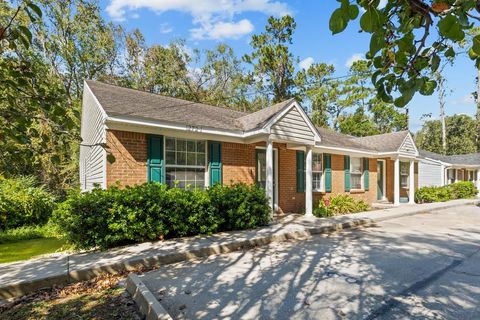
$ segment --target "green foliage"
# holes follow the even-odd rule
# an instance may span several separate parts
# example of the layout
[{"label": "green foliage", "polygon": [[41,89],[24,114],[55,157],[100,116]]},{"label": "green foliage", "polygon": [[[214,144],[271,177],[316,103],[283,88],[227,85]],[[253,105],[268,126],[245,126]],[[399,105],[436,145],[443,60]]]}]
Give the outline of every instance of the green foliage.
[{"label": "green foliage", "polygon": [[312,120],[317,126],[327,127],[330,122],[334,129],[343,133],[358,136],[364,136],[395,131],[406,130],[408,126],[408,118],[405,112],[397,108],[393,104],[384,102],[376,97],[376,90],[371,84],[369,79],[373,73],[372,69],[364,59],[353,63],[350,69],[350,77],[335,79],[333,66],[322,63],[313,64],[309,69],[301,72],[298,81],[302,94],[311,105],[312,111]]},{"label": "green foliage", "polygon": [[4,243],[15,242],[25,240],[44,238],[60,238],[61,236],[58,232],[55,225],[51,223],[46,224],[41,226],[25,226],[17,228],[7,230],[0,232],[0,244]]},{"label": "green foliage", "polygon": [[[475,153],[477,150],[476,144],[478,134],[476,128],[477,125],[475,119],[467,115],[454,115],[445,118],[446,124],[447,149],[445,154],[449,155]],[[425,122],[420,131],[417,133],[415,138],[417,147],[434,153],[443,154],[441,120],[431,120]]]},{"label": "green foliage", "polygon": [[320,199],[318,206],[314,208],[314,215],[318,217],[329,217],[337,215],[367,211],[370,210],[370,206],[362,200],[357,200],[350,196],[345,194],[341,194],[332,196],[328,199]]},{"label": "green foliage", "polygon": [[257,87],[262,93],[267,94],[272,97],[273,102],[279,102],[295,96],[295,61],[289,47],[292,42],[292,37],[297,24],[291,16],[287,15],[280,18],[269,17],[264,33],[252,36],[251,45],[254,51],[249,55],[244,55],[244,61],[253,66],[253,72],[250,77],[252,81],[256,80]]},{"label": "green foliage", "polygon": [[468,181],[459,182],[445,186],[439,187],[423,187],[416,190],[415,195],[415,201],[418,203],[425,203],[442,202],[456,199],[460,199],[471,198],[475,196],[478,191],[472,182]]},{"label": "green foliage", "polygon": [[169,188],[165,185],[154,183],[148,183],[136,186],[123,188],[113,187],[106,190],[95,189],[90,192],[73,194],[64,202],[60,204],[54,214],[54,220],[65,235],[67,240],[78,248],[107,248],[128,243],[151,241],[168,238],[190,236],[200,234],[208,234],[219,231],[253,228],[268,223],[270,210],[263,190],[255,186],[247,186],[242,184],[234,185],[229,187],[217,185],[207,190],[186,190],[178,188]]},{"label": "green foliage", "polygon": [[23,226],[32,226],[45,224],[48,220],[55,206],[55,200],[53,196],[42,187],[35,187],[35,180],[31,177],[21,177],[12,179],[0,179],[0,230],[6,230]]},{"label": "green foliage", "polygon": [[[419,0],[405,1],[387,1],[382,8],[379,0],[372,1],[356,0],[351,3],[347,0],[339,0],[340,7],[333,12],[330,19],[329,27],[333,34],[341,32],[346,28],[349,22],[356,19],[360,7],[364,10],[359,20],[361,30],[370,34],[370,47],[366,57],[375,70],[372,80],[378,95],[384,102],[393,103],[400,108],[406,106],[417,91],[423,95],[431,95],[438,84],[432,74],[437,71],[442,60],[452,60],[465,46],[469,46],[469,55],[477,67],[480,66],[480,36],[476,35],[466,43],[466,35],[479,18],[480,7],[476,0],[454,1],[423,1]],[[432,39],[436,34],[431,30],[436,27],[439,37]]]},{"label": "green foliage", "polygon": [[450,185],[453,196],[454,199],[458,199],[471,198],[477,195],[478,191],[473,182],[469,181],[462,181]]}]

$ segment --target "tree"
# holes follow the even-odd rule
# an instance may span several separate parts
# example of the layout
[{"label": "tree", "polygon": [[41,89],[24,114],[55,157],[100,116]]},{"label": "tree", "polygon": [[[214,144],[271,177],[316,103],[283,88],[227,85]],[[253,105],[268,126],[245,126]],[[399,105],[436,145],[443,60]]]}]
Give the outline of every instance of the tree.
[{"label": "tree", "polygon": [[[446,155],[474,153],[477,152],[476,139],[477,139],[476,126],[476,121],[471,117],[467,115],[454,115],[446,118],[446,124],[447,130],[446,134],[447,140],[447,144]],[[416,144],[421,149],[441,154],[443,149],[442,136],[442,126],[440,120],[431,120],[425,122],[421,129],[416,136]]]},{"label": "tree", "polygon": [[373,135],[381,133],[378,129],[375,124],[369,116],[365,113],[365,109],[363,107],[359,107],[353,114],[342,115],[339,120],[339,128],[340,132],[346,134],[360,137]]},{"label": "tree", "polygon": [[[341,32],[346,28],[350,21],[356,20],[359,15],[359,7],[364,10],[359,20],[362,31],[370,34],[370,47],[366,57],[374,67],[375,71],[372,76],[372,81],[380,98],[386,102],[394,102],[396,106],[403,107],[410,101],[416,92],[425,95],[431,95],[435,90],[437,83],[432,74],[438,70],[442,59],[455,57],[458,52],[456,46],[464,41],[466,33],[480,20],[480,6],[476,0],[466,0],[462,1],[444,0],[433,1],[417,0],[387,1],[384,7],[379,7],[380,0],[356,0],[352,3],[348,0],[339,0],[341,6],[333,12],[330,18],[329,27],[333,34]],[[476,35],[469,45],[469,57],[475,61],[476,67],[480,66],[480,35]]]},{"label": "tree", "polygon": [[293,55],[290,51],[289,46],[292,42],[293,33],[296,27],[296,21],[290,16],[287,15],[280,18],[269,17],[264,33],[252,36],[251,45],[254,51],[249,55],[244,55],[244,61],[253,66],[253,71],[250,76],[250,81],[255,82],[259,91],[271,98],[274,103],[288,99],[295,96],[295,69],[294,64],[298,59],[295,60]]}]

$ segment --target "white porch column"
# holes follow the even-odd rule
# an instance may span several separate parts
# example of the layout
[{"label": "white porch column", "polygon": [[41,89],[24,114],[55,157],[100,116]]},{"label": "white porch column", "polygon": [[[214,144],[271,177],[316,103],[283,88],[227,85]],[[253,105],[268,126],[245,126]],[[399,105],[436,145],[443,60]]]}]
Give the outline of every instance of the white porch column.
[{"label": "white porch column", "polygon": [[480,170],[476,170],[476,186],[478,190],[477,198],[478,197],[480,197]]},{"label": "white porch column", "polygon": [[441,174],[442,172],[441,181],[441,186],[445,186],[446,185],[447,177],[447,173],[446,169],[444,165],[441,165]]},{"label": "white porch column", "polygon": [[306,175],[305,202],[305,207],[306,211],[305,212],[306,216],[312,216],[313,214],[313,181],[312,166],[312,162],[313,152],[311,147],[307,147],[306,152]]},{"label": "white porch column", "polygon": [[394,162],[394,205],[397,206],[400,204],[400,161],[397,157]]},{"label": "white porch column", "polygon": [[415,182],[414,167],[414,163],[416,163],[412,160],[410,160],[409,167],[409,204],[413,204],[415,203],[414,199],[415,189]]},{"label": "white porch column", "polygon": [[274,198],[273,175],[273,165],[274,167],[273,158],[273,143],[270,138],[269,138],[266,143],[266,185],[265,187],[266,191],[266,195],[269,200],[269,204],[273,213],[274,207]]}]

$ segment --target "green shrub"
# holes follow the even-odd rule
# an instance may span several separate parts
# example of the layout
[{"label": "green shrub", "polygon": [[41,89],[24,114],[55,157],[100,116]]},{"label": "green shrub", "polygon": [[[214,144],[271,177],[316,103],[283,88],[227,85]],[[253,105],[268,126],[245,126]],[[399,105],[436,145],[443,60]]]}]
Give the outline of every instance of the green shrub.
[{"label": "green shrub", "polygon": [[318,206],[314,210],[314,215],[318,217],[327,217],[344,214],[366,211],[370,210],[370,206],[362,200],[357,200],[350,196],[345,194],[331,196],[329,199],[324,199],[320,200]]},{"label": "green shrub", "polygon": [[106,190],[96,189],[82,194],[78,193],[70,195],[66,201],[60,204],[54,214],[54,220],[65,235],[67,240],[77,248],[84,249],[99,247],[103,249],[129,243],[148,241],[176,237],[190,236],[200,234],[208,234],[219,231],[252,228],[268,223],[270,216],[270,211],[264,191],[258,187],[239,184],[227,187],[218,185],[206,190],[186,190],[178,188],[169,188],[165,185],[157,183],[148,183],[122,189],[114,186]]},{"label": "green shrub", "polygon": [[450,185],[453,196],[456,199],[461,199],[470,198],[475,197],[478,192],[478,191],[473,182],[469,181],[461,181],[463,182],[458,182],[451,185]]},{"label": "green shrub", "polygon": [[255,185],[237,184],[227,187],[222,186],[217,184],[208,190],[213,205],[216,211],[217,216],[221,217],[220,229],[225,230],[231,230],[250,229],[258,226],[265,225],[270,221],[270,210],[267,199],[265,195],[265,190]]},{"label": "green shrub", "polygon": [[55,200],[53,196],[43,188],[35,186],[35,180],[31,177],[18,177],[20,178],[0,179],[0,230],[4,230],[26,226],[32,226],[45,224],[50,217],[55,205]]},{"label": "green shrub", "polygon": [[440,187],[423,187],[416,190],[415,195],[415,201],[418,203],[425,203],[442,202],[451,200],[456,199],[461,199],[474,197],[477,193],[477,190],[472,182],[467,181],[463,181]]}]

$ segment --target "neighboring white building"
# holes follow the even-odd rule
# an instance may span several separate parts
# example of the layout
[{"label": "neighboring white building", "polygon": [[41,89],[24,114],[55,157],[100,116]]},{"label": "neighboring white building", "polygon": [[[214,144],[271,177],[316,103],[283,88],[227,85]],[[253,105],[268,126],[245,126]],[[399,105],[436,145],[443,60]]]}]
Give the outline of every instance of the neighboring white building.
[{"label": "neighboring white building", "polygon": [[419,166],[419,187],[434,186],[442,186],[461,181],[473,181],[478,188],[480,188],[480,176],[479,172],[480,168],[480,153],[461,155],[456,155],[446,156],[422,150],[419,150],[420,157]]}]

